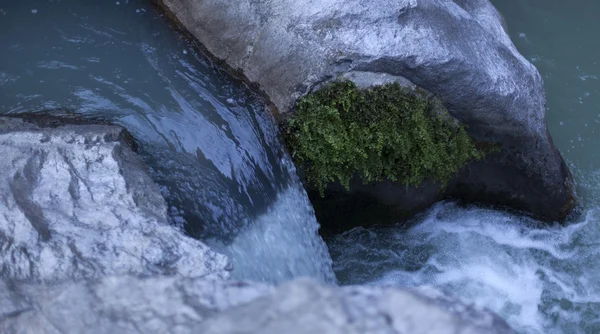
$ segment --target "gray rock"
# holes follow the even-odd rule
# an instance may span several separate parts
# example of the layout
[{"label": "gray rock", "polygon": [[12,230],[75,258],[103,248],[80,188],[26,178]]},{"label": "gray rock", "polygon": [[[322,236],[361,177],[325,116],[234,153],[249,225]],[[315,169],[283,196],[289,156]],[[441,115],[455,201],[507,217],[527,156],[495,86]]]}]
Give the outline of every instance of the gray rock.
[{"label": "gray rock", "polygon": [[21,119],[0,117],[0,217],[0,277],[41,281],[52,281],[76,278],[130,273],[135,274],[167,273],[218,278],[228,278],[228,258],[214,252],[201,242],[185,236],[181,231],[167,224],[166,205],[157,187],[147,174],[145,168],[129,146],[126,131],[120,127],[107,125],[64,125],[49,123],[42,127]]},{"label": "gray rock", "polygon": [[308,279],[302,279],[283,284],[276,288],[264,284],[170,277],[141,278],[129,277],[108,277],[94,282],[84,281],[47,286],[0,283],[0,331],[4,333],[24,334],[31,333],[41,334],[92,333],[102,334],[129,333],[204,333],[265,333],[307,333],[388,333],[392,334],[449,333],[513,333],[509,326],[493,313],[448,297],[432,290],[411,290],[394,287],[341,287],[327,286]]},{"label": "gray rock", "polygon": [[265,92],[283,116],[293,108],[295,100],[326,82],[341,77],[355,79],[362,87],[391,80],[412,83],[431,92],[443,102],[453,116],[467,125],[469,133],[481,143],[501,143],[502,153],[490,156],[486,161],[470,164],[456,179],[444,194],[428,190],[422,200],[412,200],[419,191],[396,184],[373,185],[352,187],[355,194],[372,196],[376,202],[403,211],[411,211],[428,205],[442,197],[457,197],[472,201],[504,205],[527,211],[540,218],[548,220],[563,220],[575,205],[575,196],[570,174],[561,156],[554,146],[545,123],[545,96],[541,77],[533,65],[520,55],[507,35],[502,17],[488,0],[274,0],[269,1],[243,0],[156,0],[190,31],[209,52],[243,74]]}]

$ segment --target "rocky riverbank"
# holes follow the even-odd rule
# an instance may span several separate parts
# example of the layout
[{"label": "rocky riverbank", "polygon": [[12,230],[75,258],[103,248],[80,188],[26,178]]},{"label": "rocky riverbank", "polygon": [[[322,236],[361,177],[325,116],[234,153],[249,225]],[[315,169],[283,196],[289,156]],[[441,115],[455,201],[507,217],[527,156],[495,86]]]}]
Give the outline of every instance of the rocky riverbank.
[{"label": "rocky riverbank", "polygon": [[339,334],[357,333],[444,334],[448,333],[477,334],[507,334],[514,333],[503,320],[489,311],[449,297],[427,288],[405,289],[394,287],[366,287],[358,286],[338,287],[326,286],[309,279],[299,279],[275,287],[258,283],[207,280],[198,278],[164,277],[141,278],[128,276],[119,276],[90,281],[78,281],[49,286],[43,286],[0,281],[0,330],[6,333],[25,334],[86,333],[138,333],[142,334],[179,333],[237,333],[260,334],[281,333],[301,334],[318,333]]},{"label": "rocky riverbank", "polygon": [[24,118],[0,117],[0,166],[4,179],[0,184],[1,279],[0,290],[0,330],[6,333],[259,333],[393,333],[513,333],[506,323],[489,311],[477,308],[429,290],[409,290],[400,288],[338,287],[328,286],[309,280],[299,280],[276,287],[259,283],[225,281],[231,269],[227,258],[166,223],[166,204],[131,145],[134,141],[122,127],[104,124],[94,124],[33,114]]},{"label": "rocky riverbank", "polygon": [[157,187],[148,175],[145,166],[131,148],[130,136],[122,127],[97,124],[67,124],[73,121],[39,115],[30,115],[27,119],[0,117],[0,168],[2,175],[0,186],[0,255],[2,278],[48,282],[79,278],[94,278],[118,274],[175,274],[226,279],[229,275],[227,258],[213,251],[201,242],[189,237],[167,223],[167,206]]}]

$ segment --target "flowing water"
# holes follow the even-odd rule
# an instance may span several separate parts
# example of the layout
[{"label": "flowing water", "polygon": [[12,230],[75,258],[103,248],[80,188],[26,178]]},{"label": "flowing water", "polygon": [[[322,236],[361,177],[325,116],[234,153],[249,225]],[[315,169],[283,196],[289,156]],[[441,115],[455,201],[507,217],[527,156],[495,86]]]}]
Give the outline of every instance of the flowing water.
[{"label": "flowing water", "polygon": [[407,230],[392,228],[356,229],[328,240],[338,280],[343,284],[351,283],[417,285],[428,284],[488,307],[505,317],[514,328],[523,333],[600,333],[600,149],[600,45],[598,41],[600,1],[577,0],[568,3],[556,0],[492,0],[506,18],[511,37],[522,54],[537,66],[545,81],[547,96],[547,121],[555,142],[570,166],[578,185],[577,189],[585,207],[583,215],[570,225],[541,228],[539,223],[522,216],[473,207],[464,208],[452,203],[440,203],[416,219],[416,226]]},{"label": "flowing water", "polygon": [[205,240],[218,250],[229,255],[234,266],[233,277],[269,281],[278,281],[304,275],[312,276],[331,282],[335,280],[326,246],[317,234],[318,225],[305,193],[297,179],[294,168],[278,141],[273,119],[262,103],[242,84],[221,71],[202,55],[198,54],[188,40],[176,33],[147,1],[141,0],[40,0],[34,1],[0,1],[0,113],[42,112],[65,115],[77,114],[86,118],[106,120],[125,126],[140,143],[141,153],[170,205],[171,222],[183,228],[191,235]]},{"label": "flowing water", "polygon": [[[185,38],[176,34],[145,0],[74,0],[34,1],[3,1],[0,7],[0,113],[15,113],[40,111],[108,120],[126,126],[140,143],[142,155],[169,202],[172,223],[183,227],[190,235],[201,238],[232,258],[235,278],[277,281],[305,274],[333,282],[327,251],[315,232],[318,225],[293,168],[278,142],[272,120],[261,103],[243,86],[199,55]],[[506,17],[512,37],[520,51],[537,66],[545,79],[548,98],[548,126],[573,172],[585,207],[585,214],[569,226],[542,227],[527,217],[474,207],[461,207],[453,203],[439,203],[416,219],[416,226],[407,230],[392,228],[356,229],[328,240],[339,283],[432,285],[488,307],[505,317],[515,328],[524,333],[600,333],[600,156],[598,152],[600,121],[600,47],[595,33],[600,30],[600,2],[578,0],[568,3],[556,0],[495,0],[495,4]]]}]

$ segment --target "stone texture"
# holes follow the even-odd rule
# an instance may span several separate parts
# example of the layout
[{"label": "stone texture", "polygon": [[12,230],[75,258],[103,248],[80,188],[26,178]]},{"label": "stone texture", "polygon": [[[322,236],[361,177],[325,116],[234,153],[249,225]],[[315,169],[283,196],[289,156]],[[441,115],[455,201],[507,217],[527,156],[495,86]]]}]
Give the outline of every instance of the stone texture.
[{"label": "stone texture", "polygon": [[166,205],[157,187],[147,174],[144,166],[130,147],[131,141],[123,128],[109,125],[83,125],[63,124],[38,117],[39,125],[17,118],[0,117],[0,213],[0,277],[48,282],[76,278],[120,274],[176,274],[220,278],[228,278],[228,258],[213,251],[201,242],[185,236],[181,231],[167,224]]},{"label": "stone texture", "polygon": [[430,289],[410,290],[392,287],[339,287],[327,286],[308,279],[299,279],[274,288],[264,284],[171,277],[138,278],[134,277],[107,277],[97,281],[82,281],[51,286],[29,285],[0,281],[0,331],[4,333],[24,334],[93,333],[103,334],[126,333],[198,333],[209,334],[213,333],[310,334],[314,333],[345,334],[357,333],[423,334],[427,333],[456,334],[514,333],[504,321],[490,312],[448,297]]},{"label": "stone texture", "polygon": [[275,0],[267,1],[245,0],[157,0],[185,26],[212,55],[239,71],[265,93],[283,115],[291,111],[296,99],[325,83],[340,77],[356,79],[361,86],[396,80],[412,83],[431,92],[443,102],[453,116],[467,125],[469,133],[481,143],[501,143],[502,153],[491,156],[484,162],[474,163],[467,167],[443,195],[434,190],[417,202],[413,200],[419,189],[409,189],[397,184],[379,184],[353,187],[351,196],[371,196],[377,205],[408,213],[428,205],[442,197],[455,197],[477,202],[503,205],[526,211],[545,220],[563,220],[575,205],[575,196],[570,174],[547,131],[545,120],[545,96],[541,77],[533,65],[520,55],[508,37],[502,17],[487,0]]}]

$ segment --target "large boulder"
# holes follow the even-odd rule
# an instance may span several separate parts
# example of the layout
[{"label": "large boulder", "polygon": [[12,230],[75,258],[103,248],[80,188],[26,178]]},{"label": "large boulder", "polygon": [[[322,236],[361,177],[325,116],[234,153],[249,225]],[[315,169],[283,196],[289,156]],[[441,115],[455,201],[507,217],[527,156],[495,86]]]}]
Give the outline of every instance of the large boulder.
[{"label": "large boulder", "polygon": [[149,177],[144,166],[131,148],[132,140],[123,128],[110,125],[65,124],[61,120],[34,114],[27,119],[0,117],[0,228],[0,276],[6,278],[49,282],[82,277],[90,278],[118,274],[175,274],[213,278],[229,278],[228,260],[199,241],[185,236],[183,232],[167,224],[167,208],[158,188]]},{"label": "large boulder", "polygon": [[[501,144],[501,153],[491,154],[485,161],[472,163],[462,171],[443,193],[438,192],[439,185],[424,185],[424,189],[409,188],[393,183],[354,185],[346,198],[338,196],[333,200],[345,209],[371,207],[386,208],[399,213],[408,213],[422,208],[443,197],[456,197],[472,201],[502,205],[526,211],[545,220],[564,220],[575,205],[575,196],[570,174],[561,156],[553,144],[545,123],[545,97],[542,79],[535,67],[520,55],[508,37],[502,17],[488,0],[275,0],[271,1],[237,0],[158,0],[211,54],[242,74],[268,96],[283,118],[292,110],[298,98],[320,87],[323,83],[342,78],[353,80],[360,86],[369,86],[391,81],[417,85],[438,97],[452,115],[467,126],[469,134],[479,143]],[[346,216],[350,218],[357,214],[355,210]],[[367,197],[367,203],[356,204]]]},{"label": "large boulder", "polygon": [[24,334],[111,333],[196,333],[213,334],[222,333],[301,334],[324,333],[335,334],[370,333],[421,334],[430,333],[495,334],[514,333],[503,320],[489,311],[448,297],[431,289],[405,289],[394,287],[339,287],[327,286],[308,279],[295,280],[277,287],[256,283],[220,281],[174,277],[137,278],[133,277],[109,277],[94,281],[81,281],[50,286],[28,285],[0,280],[0,331],[4,333]]}]

